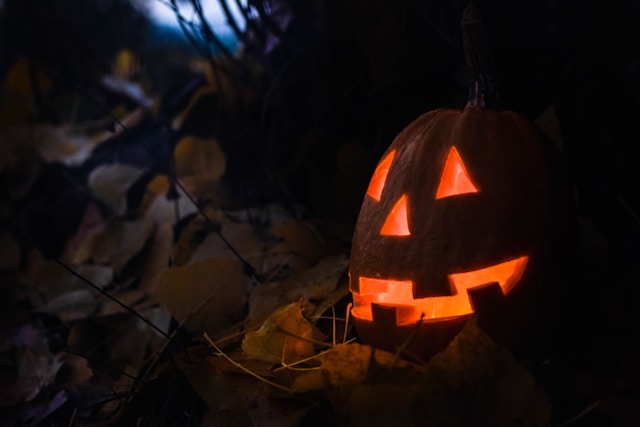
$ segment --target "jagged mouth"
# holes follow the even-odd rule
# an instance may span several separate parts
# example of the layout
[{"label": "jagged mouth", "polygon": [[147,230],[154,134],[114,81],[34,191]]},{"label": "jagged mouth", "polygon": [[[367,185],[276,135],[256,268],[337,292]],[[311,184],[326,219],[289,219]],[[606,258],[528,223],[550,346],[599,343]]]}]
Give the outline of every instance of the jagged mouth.
[{"label": "jagged mouth", "polygon": [[356,318],[375,322],[372,305],[380,305],[395,307],[397,325],[416,323],[421,320],[425,321],[470,315],[475,311],[469,294],[470,290],[477,289],[498,283],[503,295],[509,294],[519,281],[526,267],[528,260],[528,255],[506,261],[480,269],[448,275],[451,286],[451,295],[415,299],[413,295],[413,282],[364,277],[359,277],[359,292],[353,292],[354,306],[351,313]]}]

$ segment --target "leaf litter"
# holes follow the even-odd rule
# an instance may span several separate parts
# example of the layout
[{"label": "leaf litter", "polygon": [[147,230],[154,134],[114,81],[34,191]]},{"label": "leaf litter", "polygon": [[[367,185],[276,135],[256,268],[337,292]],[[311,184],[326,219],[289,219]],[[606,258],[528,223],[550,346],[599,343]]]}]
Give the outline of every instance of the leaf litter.
[{"label": "leaf litter", "polygon": [[[546,426],[552,414],[549,400],[530,372],[517,363],[508,351],[494,343],[471,321],[446,350],[421,365],[353,341],[354,333],[348,322],[348,241],[323,221],[304,218],[295,210],[274,202],[238,210],[228,209],[223,179],[229,167],[224,147],[217,139],[188,135],[175,141],[171,171],[96,157],[96,148],[126,133],[120,125],[112,132],[93,132],[94,122],[45,127],[0,129],[1,148],[7,155],[0,156],[1,185],[11,189],[7,212],[19,212],[19,203],[39,191],[38,176],[54,162],[69,168],[91,166],[79,188],[92,196],[58,260],[49,259],[8,230],[0,229],[0,243],[7,253],[0,272],[8,278],[5,302],[14,319],[2,327],[0,406],[15,409],[0,417],[3,423],[33,424],[56,414],[89,426],[123,422],[131,418],[131,407],[162,408],[153,398],[181,381],[203,405],[197,425],[299,426],[319,414],[339,425]],[[156,114],[156,102],[121,66],[103,80],[106,88],[136,101],[140,105],[119,114],[128,127],[140,126],[144,114]],[[130,190],[149,176],[138,203],[131,200]],[[193,100],[173,122],[175,129],[183,126],[188,111],[196,106]],[[198,97],[217,91],[212,79]],[[342,164],[337,181],[351,179]],[[137,423],[144,423],[145,413],[133,413]]]}]

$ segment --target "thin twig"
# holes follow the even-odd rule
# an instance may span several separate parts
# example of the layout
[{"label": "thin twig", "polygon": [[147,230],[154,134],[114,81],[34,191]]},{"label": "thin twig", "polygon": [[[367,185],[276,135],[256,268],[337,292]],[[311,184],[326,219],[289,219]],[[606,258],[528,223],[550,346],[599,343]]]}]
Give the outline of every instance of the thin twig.
[{"label": "thin twig", "polygon": [[293,390],[282,385],[269,380],[250,370],[234,360],[225,353],[211,340],[206,332],[202,335],[209,344],[216,352],[216,353],[224,358],[234,366],[253,377],[273,387],[290,394],[294,394]]},{"label": "thin twig", "polygon": [[177,177],[170,175],[169,176],[178,188],[183,191],[183,192],[202,216],[208,224],[223,242],[240,261],[243,265],[244,272],[253,280],[260,281],[252,265],[247,261],[244,258],[231,244],[222,233],[220,229],[221,228],[220,224],[216,223],[207,215],[187,189],[181,184]]},{"label": "thin twig", "polygon": [[599,399],[594,401],[577,414],[568,420],[559,425],[558,427],[565,427],[569,425],[574,423],[580,419],[584,417],[601,405],[602,402]]},{"label": "thin twig", "polygon": [[103,367],[135,381],[136,377],[124,371],[109,365],[104,362],[94,359],[86,355],[70,350],[68,348],[64,348],[60,350],[61,352],[76,356],[85,359],[88,363],[99,365]]},{"label": "thin twig", "polygon": [[[169,335],[157,326],[136,311],[131,307],[114,297],[106,291],[95,284],[80,273],[75,270],[62,261],[54,257],[50,257],[51,261],[58,265],[75,277],[79,279],[87,285],[99,293],[115,303],[142,321],[165,338],[169,339]],[[26,238],[15,230],[11,230],[15,236],[28,243],[28,245],[43,252],[39,246],[29,239]]]}]

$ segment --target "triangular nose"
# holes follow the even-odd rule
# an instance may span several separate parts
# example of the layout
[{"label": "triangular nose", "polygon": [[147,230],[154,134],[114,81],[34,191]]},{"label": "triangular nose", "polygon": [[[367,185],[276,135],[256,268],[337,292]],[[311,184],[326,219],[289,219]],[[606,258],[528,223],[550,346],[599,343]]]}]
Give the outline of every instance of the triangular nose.
[{"label": "triangular nose", "polygon": [[474,193],[478,192],[477,187],[473,184],[456,148],[452,147],[448,154],[436,194],[436,199],[444,198],[461,194]]}]

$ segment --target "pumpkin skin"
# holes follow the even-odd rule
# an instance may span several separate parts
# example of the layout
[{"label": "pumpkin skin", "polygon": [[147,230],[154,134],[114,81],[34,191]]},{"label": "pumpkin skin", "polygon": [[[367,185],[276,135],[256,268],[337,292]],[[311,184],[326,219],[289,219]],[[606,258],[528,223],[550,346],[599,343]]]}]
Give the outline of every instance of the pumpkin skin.
[{"label": "pumpkin skin", "polygon": [[[365,196],[354,231],[349,276],[354,303],[352,314],[358,335],[363,342],[392,351],[402,346],[423,358],[443,349],[473,313],[478,316],[478,324],[496,341],[516,348],[524,341],[534,346],[533,336],[547,325],[553,308],[557,287],[570,263],[566,258],[572,239],[572,196],[561,172],[558,152],[548,138],[525,117],[513,112],[497,112],[479,107],[468,107],[463,110],[442,109],[426,113],[408,125],[395,139],[382,157]],[[453,187],[446,189],[442,174],[458,179]],[[502,274],[492,270],[493,266],[502,266]]]}]

